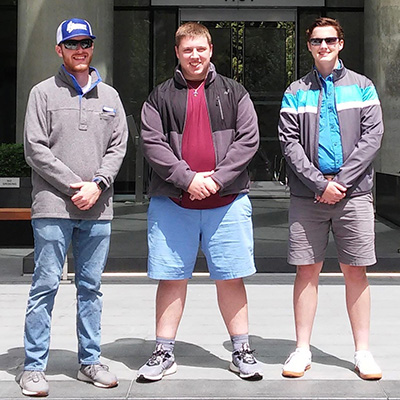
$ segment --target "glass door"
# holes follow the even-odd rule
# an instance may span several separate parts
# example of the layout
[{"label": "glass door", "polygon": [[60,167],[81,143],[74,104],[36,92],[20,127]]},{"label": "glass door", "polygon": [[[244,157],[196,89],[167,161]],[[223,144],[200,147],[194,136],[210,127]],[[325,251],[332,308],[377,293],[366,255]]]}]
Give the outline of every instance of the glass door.
[{"label": "glass door", "polygon": [[199,21],[208,27],[212,36],[214,48],[212,61],[216,66],[218,72],[234,79],[243,84],[249,92],[254,103],[258,115],[261,141],[260,147],[249,168],[252,181],[280,180],[284,181],[285,177],[284,164],[280,149],[277,133],[277,128],[281,101],[284,90],[295,79],[295,12],[291,10],[278,11],[265,9],[249,10],[203,10],[186,10],[181,11],[181,21]]}]

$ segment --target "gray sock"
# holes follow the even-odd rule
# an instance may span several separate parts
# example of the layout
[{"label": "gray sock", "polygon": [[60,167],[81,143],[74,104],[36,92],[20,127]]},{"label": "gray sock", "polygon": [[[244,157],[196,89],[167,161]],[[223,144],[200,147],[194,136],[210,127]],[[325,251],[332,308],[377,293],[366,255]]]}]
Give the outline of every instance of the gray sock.
[{"label": "gray sock", "polygon": [[233,348],[233,352],[237,351],[241,349],[243,344],[249,343],[249,335],[247,334],[244,334],[240,335],[235,335],[231,336],[231,340]]},{"label": "gray sock", "polygon": [[165,351],[172,354],[174,350],[175,340],[176,339],[168,339],[164,338],[156,337],[156,345],[161,343]]}]

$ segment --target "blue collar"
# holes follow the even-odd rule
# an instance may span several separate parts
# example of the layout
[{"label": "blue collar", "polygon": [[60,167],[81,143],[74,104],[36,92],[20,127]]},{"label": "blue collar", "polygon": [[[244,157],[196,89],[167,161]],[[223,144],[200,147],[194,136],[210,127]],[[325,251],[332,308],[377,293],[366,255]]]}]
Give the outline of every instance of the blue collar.
[{"label": "blue collar", "polygon": [[330,80],[333,80],[334,71],[337,71],[342,69],[343,67],[342,63],[340,59],[338,59],[338,62],[336,66],[333,70],[332,73],[325,78],[323,78],[323,77],[318,70],[314,64],[314,68],[317,72],[319,77],[322,81]]},{"label": "blue collar", "polygon": [[[92,77],[92,84],[88,91],[86,93],[90,91],[101,82],[102,82],[102,80],[99,73],[97,69],[93,67],[89,67],[89,73]],[[66,69],[64,65],[62,63],[62,67],[66,74],[70,76],[74,86],[76,90],[79,95],[83,95],[82,89],[78,82],[77,81],[74,75],[70,74]],[[94,75],[93,73],[95,73],[95,77]]]}]

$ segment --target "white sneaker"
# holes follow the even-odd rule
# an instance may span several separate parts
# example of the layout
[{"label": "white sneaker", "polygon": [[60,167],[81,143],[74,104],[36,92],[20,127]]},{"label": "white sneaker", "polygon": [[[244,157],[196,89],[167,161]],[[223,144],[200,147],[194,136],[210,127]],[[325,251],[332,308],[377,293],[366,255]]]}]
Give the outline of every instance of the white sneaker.
[{"label": "white sneaker", "polygon": [[291,353],[286,361],[283,366],[282,375],[285,377],[290,377],[292,378],[301,377],[304,375],[305,371],[311,368],[311,360],[312,356],[310,350],[303,348],[296,348],[295,352]]},{"label": "white sneaker", "polygon": [[358,373],[361,378],[365,380],[378,380],[382,378],[382,372],[380,368],[375,361],[370,351],[364,351],[356,351],[354,355],[354,359],[355,369]]},{"label": "white sneaker", "polygon": [[17,378],[23,394],[27,396],[40,397],[44,397],[48,396],[49,392],[49,385],[46,377],[44,371],[32,371],[26,370],[21,373]]}]

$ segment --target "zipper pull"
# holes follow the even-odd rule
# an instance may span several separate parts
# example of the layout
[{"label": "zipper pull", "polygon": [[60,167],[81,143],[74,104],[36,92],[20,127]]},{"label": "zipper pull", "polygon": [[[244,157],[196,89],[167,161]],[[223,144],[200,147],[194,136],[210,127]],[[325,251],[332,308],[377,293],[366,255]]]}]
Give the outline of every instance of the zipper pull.
[{"label": "zipper pull", "polygon": [[221,119],[224,120],[224,116],[221,103],[220,101],[220,97],[218,94],[216,101],[216,106],[218,106],[219,107]]}]

